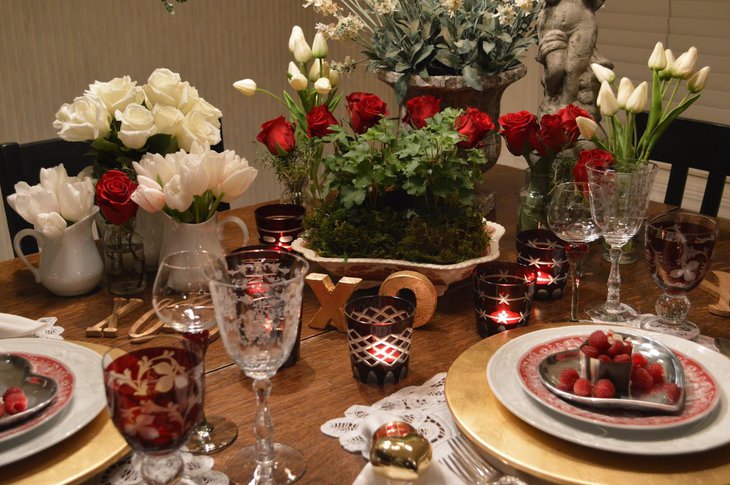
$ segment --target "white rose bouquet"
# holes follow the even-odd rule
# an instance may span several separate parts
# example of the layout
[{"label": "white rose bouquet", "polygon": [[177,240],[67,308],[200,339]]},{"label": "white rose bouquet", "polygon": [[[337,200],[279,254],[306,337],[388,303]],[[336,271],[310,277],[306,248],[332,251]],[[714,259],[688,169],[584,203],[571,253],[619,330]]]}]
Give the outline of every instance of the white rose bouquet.
[{"label": "white rose bouquet", "polygon": [[33,225],[36,230],[49,237],[57,237],[70,225],[85,218],[95,210],[94,201],[94,181],[91,177],[90,169],[84,171],[75,177],[68,176],[63,164],[47,169],[40,169],[40,183],[31,187],[27,182],[20,182],[15,185],[15,193],[7,197],[9,205],[24,219]]},{"label": "white rose bouquet", "polygon": [[113,79],[107,82],[97,81],[71,103],[64,104],[58,111],[53,125],[58,131],[59,138],[69,141],[90,141],[96,156],[97,174],[112,168],[121,168],[131,173],[131,163],[140,159],[144,153],[168,154],[181,149],[189,152],[194,143],[211,146],[221,142],[220,123],[221,111],[199,96],[198,91],[186,81],[182,81],[180,75],[164,68],[158,68],[150,76],[145,85],[140,86],[128,76]]},{"label": "white rose bouquet", "polygon": [[147,212],[156,212],[162,210],[179,222],[188,223],[200,223],[212,218],[220,202],[230,202],[244,193],[256,177],[258,171],[249,165],[246,159],[236,155],[234,151],[228,150],[221,153],[213,151],[194,142],[189,153],[182,150],[168,155],[152,154],[145,154],[140,161],[132,163],[139,185],[131,197],[136,204]]}]

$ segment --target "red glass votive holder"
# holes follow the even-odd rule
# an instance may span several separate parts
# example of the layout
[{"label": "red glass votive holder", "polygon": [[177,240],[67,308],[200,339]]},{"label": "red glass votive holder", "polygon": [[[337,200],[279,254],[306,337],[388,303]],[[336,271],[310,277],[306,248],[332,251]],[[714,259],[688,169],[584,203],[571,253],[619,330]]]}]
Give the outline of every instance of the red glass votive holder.
[{"label": "red glass votive holder", "polygon": [[354,299],[348,302],[344,310],[348,329],[347,334],[353,376],[365,383],[379,384],[396,383],[407,375],[415,309],[414,305],[405,299],[395,297],[374,295]]},{"label": "red glass votive holder", "polygon": [[535,289],[536,273],[533,269],[516,263],[506,262],[492,262],[481,264],[476,267],[473,274],[475,313],[477,331],[481,337],[487,337],[506,330],[527,326],[531,310],[532,299]]},{"label": "red glass votive holder", "polygon": [[537,273],[535,296],[537,300],[551,300],[560,298],[563,294],[569,272],[569,265],[564,243],[552,231],[541,229],[523,231],[517,234],[516,240],[517,258],[517,263],[533,268]]},{"label": "red glass votive holder", "polygon": [[254,212],[256,225],[259,236],[259,240],[261,244],[277,245],[282,247],[289,248],[291,244],[303,230],[303,220],[305,212],[304,207],[293,204],[270,204],[257,208]]}]

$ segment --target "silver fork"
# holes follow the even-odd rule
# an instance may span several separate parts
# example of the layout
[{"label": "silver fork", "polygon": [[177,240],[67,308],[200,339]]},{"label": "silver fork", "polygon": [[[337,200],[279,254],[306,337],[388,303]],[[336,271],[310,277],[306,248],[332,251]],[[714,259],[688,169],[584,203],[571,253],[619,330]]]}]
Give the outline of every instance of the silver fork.
[{"label": "silver fork", "polygon": [[462,478],[466,483],[478,485],[496,484],[505,485],[526,485],[523,481],[516,477],[512,476],[501,476],[501,473],[493,467],[476,451],[471,446],[460,434],[449,439],[448,443],[452,453],[442,458],[443,463],[456,475]]}]

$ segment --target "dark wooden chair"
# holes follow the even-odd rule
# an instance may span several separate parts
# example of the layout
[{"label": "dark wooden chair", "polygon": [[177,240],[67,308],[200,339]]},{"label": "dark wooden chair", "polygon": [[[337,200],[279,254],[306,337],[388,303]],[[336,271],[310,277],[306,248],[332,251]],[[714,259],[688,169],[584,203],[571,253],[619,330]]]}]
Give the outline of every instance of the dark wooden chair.
[{"label": "dark wooden chair", "polygon": [[[694,120],[678,118],[668,127],[650,155],[650,159],[671,164],[670,174],[664,203],[677,206],[681,206],[690,167],[708,172],[707,182],[700,209],[701,214],[716,217],[719,211],[726,179],[730,174],[730,155],[727,149],[727,144],[730,140],[730,126]],[[637,127],[639,134],[644,132],[648,116],[645,112],[637,116]]]}]

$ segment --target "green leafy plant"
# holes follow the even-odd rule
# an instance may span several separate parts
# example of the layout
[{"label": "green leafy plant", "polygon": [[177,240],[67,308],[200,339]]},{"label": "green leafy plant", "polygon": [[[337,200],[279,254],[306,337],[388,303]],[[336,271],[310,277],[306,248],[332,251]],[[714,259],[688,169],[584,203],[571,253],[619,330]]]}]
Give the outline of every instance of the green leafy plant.
[{"label": "green leafy plant", "polygon": [[343,0],[342,7],[334,0],[307,0],[304,6],[312,6],[319,14],[334,18],[334,23],[318,25],[329,38],[353,40],[362,46],[372,68],[405,74],[396,85],[396,95],[403,100],[409,78],[414,75],[426,78],[437,75],[462,75],[467,84],[477,90],[482,90],[478,76],[496,74],[517,66],[520,58],[536,40],[535,22],[542,5],[541,0],[519,0],[507,2],[495,0]]}]

